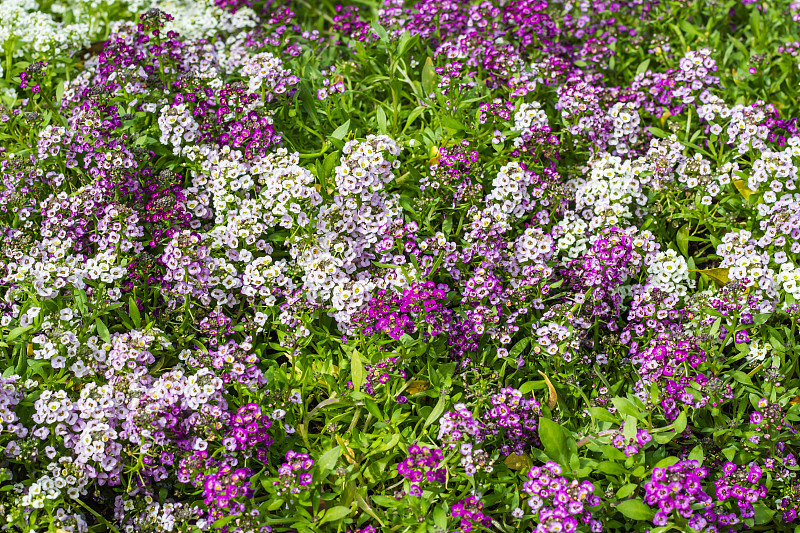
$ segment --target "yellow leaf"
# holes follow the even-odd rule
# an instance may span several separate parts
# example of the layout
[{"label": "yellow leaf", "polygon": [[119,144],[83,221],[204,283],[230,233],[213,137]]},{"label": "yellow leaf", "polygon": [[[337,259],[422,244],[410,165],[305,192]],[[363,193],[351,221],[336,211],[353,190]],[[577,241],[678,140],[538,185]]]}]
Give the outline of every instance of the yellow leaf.
[{"label": "yellow leaf", "polygon": [[796,405],[796,404],[800,403],[800,396],[795,396],[795,397],[791,399],[789,403],[792,405]]},{"label": "yellow leaf", "polygon": [[662,115],[660,119],[661,126],[663,127],[665,122],[668,118],[672,116],[670,112],[667,109]]},{"label": "yellow leaf", "polygon": [[729,270],[728,268],[714,268],[710,269],[701,270],[695,269],[690,269],[690,271],[698,272],[704,275],[714,281],[718,286],[722,286],[729,282],[728,274]]},{"label": "yellow leaf", "polygon": [[538,371],[539,373],[544,379],[548,387],[549,393],[548,404],[548,408],[551,409],[557,404],[557,394],[555,389],[552,383],[548,377],[542,372]]},{"label": "yellow leaf", "polygon": [[420,380],[416,380],[409,383],[409,385],[406,389],[406,391],[409,395],[413,395],[428,390],[430,387],[430,383],[426,381]]},{"label": "yellow leaf", "polygon": [[519,455],[512,453],[504,460],[505,465],[510,469],[515,471],[528,470],[533,466],[533,462],[527,454]]},{"label": "yellow leaf", "polygon": [[428,163],[432,165],[438,163],[440,155],[440,152],[438,147],[433,146],[432,148],[431,146],[430,153],[431,157],[428,161]]},{"label": "yellow leaf", "polygon": [[335,437],[338,443],[344,450],[343,454],[346,460],[352,464],[356,463],[354,451],[347,445],[350,441],[345,441],[337,434]]},{"label": "yellow leaf", "polygon": [[27,346],[27,356],[32,357],[33,355],[33,347],[31,343],[28,343]]},{"label": "yellow leaf", "polygon": [[749,200],[750,196],[756,192],[751,190],[747,186],[745,181],[741,180],[734,181],[734,185],[739,192],[741,193],[745,200]]}]

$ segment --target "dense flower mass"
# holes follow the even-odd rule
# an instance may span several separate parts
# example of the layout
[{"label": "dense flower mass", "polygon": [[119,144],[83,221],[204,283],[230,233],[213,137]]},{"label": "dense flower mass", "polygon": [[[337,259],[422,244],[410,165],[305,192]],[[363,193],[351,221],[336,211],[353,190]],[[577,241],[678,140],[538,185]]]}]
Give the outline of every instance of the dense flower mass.
[{"label": "dense flower mass", "polygon": [[800,4],[795,0],[758,1],[598,0],[379,0],[312,4],[298,0],[0,0],[0,467],[0,531],[27,533],[145,533],[634,532],[799,531],[800,364],[796,341],[800,328]]}]

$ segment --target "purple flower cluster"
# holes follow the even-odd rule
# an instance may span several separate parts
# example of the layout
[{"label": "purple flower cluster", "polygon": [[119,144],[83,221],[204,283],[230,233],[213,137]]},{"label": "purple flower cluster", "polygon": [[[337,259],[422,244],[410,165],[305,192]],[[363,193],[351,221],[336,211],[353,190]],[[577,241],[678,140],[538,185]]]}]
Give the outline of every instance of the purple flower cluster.
[{"label": "purple flower cluster", "polygon": [[623,431],[621,430],[610,436],[610,441],[612,445],[618,449],[623,450],[626,456],[629,457],[638,453],[646,444],[652,440],[652,437],[646,429],[637,429],[635,437],[626,438]]},{"label": "purple flower cluster", "polygon": [[209,508],[209,513],[212,519],[217,519],[229,514],[241,514],[245,508],[245,504],[231,501],[237,498],[248,499],[255,493],[249,481],[252,473],[249,468],[234,468],[228,465],[222,465],[215,473],[207,474],[203,481],[203,492],[204,502]]},{"label": "purple flower cluster", "polygon": [[489,528],[492,523],[491,518],[483,514],[483,502],[474,496],[469,496],[460,500],[452,506],[450,512],[452,517],[458,519],[458,529],[455,530],[456,533],[470,533],[476,526],[480,527]]},{"label": "purple flower cluster", "polygon": [[569,480],[561,475],[562,469],[556,462],[549,461],[542,466],[533,466],[528,473],[528,479],[521,488],[528,496],[527,504],[534,513],[536,525],[533,533],[548,533],[556,531],[571,533],[577,531],[580,524],[588,524],[593,533],[602,531],[602,522],[592,518],[592,512],[586,507],[593,507],[600,504],[600,498],[594,494],[594,485],[588,481]]},{"label": "purple flower cluster", "polygon": [[444,467],[439,467],[440,463],[443,459],[443,455],[441,450],[437,448],[430,448],[415,444],[408,448],[408,457],[397,465],[398,472],[401,476],[407,479],[411,482],[409,494],[416,497],[422,497],[422,486],[426,483],[445,483],[447,469]]},{"label": "purple flower cluster", "polygon": [[771,435],[774,436],[783,429],[794,429],[791,425],[787,425],[783,409],[778,403],[771,403],[767,398],[763,398],[758,401],[757,405],[759,409],[751,413],[750,418],[750,423],[757,426],[759,431],[763,433],[765,438],[769,439]]},{"label": "purple flower cluster", "polygon": [[[689,389],[694,385],[701,389],[709,380],[705,375],[696,371],[699,365],[706,361],[705,350],[701,347],[699,338],[676,341],[671,339],[669,333],[662,333],[640,352],[634,352],[631,360],[638,369],[642,380],[636,384],[637,394],[640,398],[646,398],[653,383],[657,383],[663,392],[661,404],[667,418],[672,421],[679,415],[681,405],[688,405],[696,408],[705,405],[708,400],[708,395],[703,396],[700,400],[696,400]],[[710,387],[707,393],[713,393]]]},{"label": "purple flower cluster", "polygon": [[[374,395],[378,392],[380,387],[388,383],[392,376],[405,380],[408,375],[402,367],[402,363],[397,357],[391,357],[374,364],[369,364],[364,366],[365,374],[364,390],[367,394]],[[352,382],[348,382],[348,386],[352,388]],[[402,402],[399,397],[398,400]]]},{"label": "purple flower cluster", "polygon": [[249,403],[240,407],[235,414],[231,416],[230,422],[229,435],[223,439],[223,444],[228,451],[246,451],[246,455],[251,455],[255,450],[255,455],[259,461],[265,462],[267,454],[266,448],[275,441],[267,431],[273,423],[267,416],[263,414],[260,405],[253,403]]},{"label": "purple flower cluster", "polygon": [[349,6],[337,5],[335,8],[335,14],[332,19],[333,24],[331,30],[338,31],[343,35],[357,41],[365,42],[376,41],[379,37],[371,28],[369,22],[362,20],[359,14],[359,8],[355,6]]},{"label": "purple flower cluster", "polygon": [[532,446],[538,446],[540,443],[537,431],[539,424],[539,418],[542,414],[539,402],[533,397],[527,398],[518,390],[507,386],[491,396],[491,407],[485,413],[485,417],[488,423],[488,427],[498,432],[502,427],[502,433],[507,443],[500,448],[502,454],[507,456],[513,453],[520,455],[527,453]]},{"label": "purple flower cluster", "polygon": [[425,339],[440,335],[445,326],[449,324],[451,314],[445,306],[448,286],[444,285],[436,286],[431,280],[414,284],[399,294],[380,289],[374,298],[369,301],[365,310],[353,318],[353,322],[359,326],[363,334],[369,336],[382,331],[394,339],[398,339],[406,334],[412,334],[422,329],[422,334]]},{"label": "purple flower cluster", "polygon": [[[689,527],[699,530],[703,530],[709,522],[715,518],[712,511],[713,505],[713,499],[703,490],[702,481],[708,476],[708,470],[700,465],[697,460],[685,460],[668,467],[653,469],[651,480],[644,484],[645,492],[645,503],[659,508],[653,519],[653,523],[657,526],[665,526],[673,513],[687,519]],[[698,510],[706,509],[705,513]]]},{"label": "purple flower cluster", "polygon": [[482,449],[475,447],[485,440],[487,432],[485,425],[474,418],[472,413],[463,403],[457,403],[453,406],[457,411],[445,413],[439,421],[439,428],[438,439],[444,443],[451,450],[458,449],[461,456],[460,463],[464,468],[467,475],[471,476],[480,470],[492,472],[491,460],[488,453]]},{"label": "purple flower cluster", "polygon": [[276,487],[276,495],[281,496],[288,493],[288,498],[291,499],[302,492],[309,490],[313,477],[310,471],[314,463],[308,454],[288,450],[285,456],[286,461],[278,468],[278,478],[271,483]]},{"label": "purple flower cluster", "polygon": [[766,497],[767,489],[763,483],[759,483],[764,472],[754,461],[745,466],[727,462],[722,469],[722,476],[715,481],[716,497],[718,504],[728,503],[737,505],[728,513],[724,513],[720,508],[716,509],[717,519],[720,525],[735,525],[739,523],[741,518],[748,518],[754,516],[753,504]]},{"label": "purple flower cluster", "polygon": [[43,72],[48,64],[47,62],[37,61],[27,66],[20,74],[20,88],[24,89],[29,88],[34,94],[38,94],[40,92],[41,88],[39,84],[34,82],[43,77]]}]

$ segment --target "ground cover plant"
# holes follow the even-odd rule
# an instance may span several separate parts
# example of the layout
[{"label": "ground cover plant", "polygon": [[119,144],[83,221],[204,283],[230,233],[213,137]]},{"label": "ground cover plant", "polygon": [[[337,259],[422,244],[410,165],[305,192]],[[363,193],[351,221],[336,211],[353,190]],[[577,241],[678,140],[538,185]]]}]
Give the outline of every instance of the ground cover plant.
[{"label": "ground cover plant", "polygon": [[520,0],[337,2],[0,0],[0,352],[0,526],[10,532],[186,532],[463,533],[800,531],[798,466],[800,415],[800,194],[797,190],[800,159],[800,3],[787,1]]}]

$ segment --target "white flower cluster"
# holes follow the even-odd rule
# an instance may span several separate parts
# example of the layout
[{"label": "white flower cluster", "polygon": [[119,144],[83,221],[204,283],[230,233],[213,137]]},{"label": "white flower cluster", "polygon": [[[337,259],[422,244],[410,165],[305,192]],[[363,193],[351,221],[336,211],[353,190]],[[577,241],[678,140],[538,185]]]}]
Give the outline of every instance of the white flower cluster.
[{"label": "white flower cluster", "polygon": [[630,150],[631,146],[637,142],[641,131],[641,121],[638,111],[633,103],[629,102],[618,102],[609,110],[608,115],[613,126],[611,137],[608,141],[609,145],[614,147],[616,153],[622,155],[627,154]]},{"label": "white flower cluster", "polygon": [[266,87],[268,100],[272,94],[281,94],[286,91],[286,87],[282,81],[286,78],[292,75],[290,70],[284,68],[281,59],[268,52],[264,52],[250,56],[240,70],[241,74],[248,78],[248,93],[256,93],[261,89],[262,85]]},{"label": "white flower cluster", "polygon": [[518,147],[523,144],[531,131],[548,125],[548,118],[545,112],[541,107],[540,102],[534,102],[530,103],[522,103],[519,109],[514,116],[514,125],[512,130],[521,132],[522,135],[514,139],[514,146]]},{"label": "white flower cluster", "polygon": [[707,177],[711,175],[711,166],[709,161],[704,158],[701,154],[697,153],[690,158],[684,159],[678,164],[676,169],[678,182],[684,184],[689,188],[694,188],[711,180]]},{"label": "white flower cluster", "polygon": [[[183,508],[184,504],[166,501],[163,505],[156,501],[149,495],[145,495],[141,499],[145,507],[138,509],[138,514],[132,513],[134,523],[126,525],[122,530],[126,533],[133,533],[137,531],[148,531],[171,532],[176,530],[176,512]],[[123,508],[126,511],[132,511],[136,510],[134,499],[129,499],[124,501]]]},{"label": "white flower cluster", "polygon": [[492,182],[492,191],[486,198],[487,206],[495,207],[504,213],[520,219],[529,209],[530,194],[527,189],[533,176],[532,172],[523,170],[519,163],[515,161],[500,168],[499,172]]},{"label": "white flower cluster", "polygon": [[550,234],[545,234],[540,227],[529,227],[525,231],[513,244],[516,261],[521,265],[544,262],[550,259],[557,248],[555,241]]},{"label": "white flower cluster", "polygon": [[[46,59],[73,49],[80,49],[90,44],[90,28],[86,22],[68,24],[58,23],[52,15],[41,10],[38,0],[0,0],[0,49],[10,50],[14,58],[24,57],[34,59]],[[0,66],[0,75],[4,74]]]},{"label": "white flower cluster", "polygon": [[80,471],[72,472],[73,468],[68,468],[73,466],[71,458],[65,456],[59,458],[58,462],[51,462],[46,467],[50,475],[45,474],[27,487],[27,492],[20,498],[19,505],[24,506],[29,506],[35,509],[42,509],[45,505],[45,500],[57,500],[61,498],[63,488],[67,496],[74,499],[86,493],[85,487],[87,480]]},{"label": "white flower cluster", "polygon": [[539,127],[548,125],[548,118],[540,103],[535,101],[530,103],[522,103],[519,109],[514,116],[514,126],[512,129],[516,131],[523,131],[531,128],[535,126]]},{"label": "white flower cluster", "polygon": [[348,330],[352,315],[364,304],[366,296],[377,287],[385,287],[387,283],[399,287],[404,287],[417,276],[414,269],[403,269],[403,274],[388,272],[385,278],[373,278],[363,271],[374,262],[393,264],[402,269],[405,256],[393,255],[378,246],[389,225],[400,218],[399,196],[384,191],[384,186],[395,178],[392,169],[399,166],[398,160],[390,161],[385,156],[399,156],[400,148],[395,141],[384,135],[370,135],[363,141],[350,141],[345,145],[341,162],[334,170],[336,192],[331,203],[321,205],[316,215],[315,233],[311,238],[293,239],[290,252],[295,262],[303,271],[303,291],[319,302],[329,302],[334,310],[332,314],[342,328]]},{"label": "white flower cluster", "polygon": [[779,152],[765,150],[760,153],[760,157],[753,162],[752,169],[747,182],[747,187],[755,192],[765,183],[768,187],[763,192],[762,197],[765,203],[770,204],[778,200],[777,194],[796,189],[796,181],[798,177],[798,168],[793,159],[798,153],[797,147],[790,146]]},{"label": "white flower cluster", "polygon": [[589,247],[589,240],[587,236],[588,227],[588,223],[579,217],[571,213],[566,213],[553,229],[553,233],[557,238],[556,244],[559,251],[566,255],[569,259],[576,259],[588,251]]},{"label": "white flower cluster", "polygon": [[290,289],[294,289],[294,283],[286,274],[288,263],[284,259],[273,263],[271,256],[264,256],[254,260],[245,267],[242,277],[242,294],[249,298],[254,298],[258,296],[260,301],[269,306],[275,305],[276,299],[274,293],[274,287],[286,287]]},{"label": "white flower cluster", "polygon": [[756,288],[752,292],[762,299],[762,312],[766,312],[771,309],[772,302],[778,295],[775,286],[775,272],[769,267],[770,259],[769,253],[759,253],[756,249],[756,241],[752,238],[752,233],[747,230],[741,230],[728,233],[722,237],[721,242],[716,248],[716,252],[722,259],[719,268],[728,268],[728,278],[732,281],[741,281],[745,286]]},{"label": "white flower cluster", "polygon": [[785,293],[791,294],[795,299],[796,301],[800,302],[800,270],[793,263],[787,262],[782,264],[781,265],[777,277],[777,281]]},{"label": "white flower cluster", "polygon": [[[721,136],[726,133],[728,143],[736,145],[739,153],[746,153],[751,147],[758,152],[766,149],[766,140],[769,134],[769,128],[763,124],[768,114],[774,112],[776,108],[771,104],[766,104],[761,100],[752,105],[739,104],[732,106],[727,106],[722,98],[708,94],[707,103],[698,107],[698,114],[701,119],[710,123],[710,132],[714,135]],[[718,118],[723,120],[717,122]]]},{"label": "white flower cluster", "polygon": [[281,226],[288,229],[293,227],[295,223],[299,226],[306,226],[310,222],[314,208],[323,202],[323,198],[314,186],[315,179],[312,173],[299,165],[299,153],[287,154],[286,148],[279,148],[276,153],[270,153],[264,158],[257,159],[250,171],[261,176],[260,181],[262,185],[259,196],[265,211],[265,223],[274,224],[279,222]]},{"label": "white flower cluster", "polygon": [[69,238],[62,240],[56,237],[49,239],[45,238],[37,248],[42,248],[43,252],[32,248],[29,254],[23,254],[14,262],[10,262],[7,266],[7,274],[1,282],[6,283],[11,282],[29,284],[33,286],[40,298],[47,299],[57,296],[59,289],[68,285],[78,289],[85,288],[86,269],[84,262],[73,255],[67,253],[73,246],[73,241]]},{"label": "white flower cluster", "polygon": [[164,145],[172,145],[174,155],[181,155],[185,150],[180,149],[183,143],[191,144],[197,139],[200,127],[191,115],[189,107],[186,104],[183,103],[172,106],[165,106],[161,108],[158,120],[159,127],[162,132],[159,141]]},{"label": "white flower cluster", "polygon": [[17,382],[20,376],[14,375],[0,378],[0,434],[6,431],[12,432],[18,429],[16,423],[18,419],[17,415],[14,410],[21,400],[23,395],[21,394]]},{"label": "white flower cluster", "polygon": [[669,249],[657,254],[654,261],[648,266],[647,270],[649,277],[648,284],[669,294],[675,294],[681,297],[685,296],[690,288],[694,288],[695,282],[690,279],[688,267],[687,263],[684,257],[677,254],[675,250]]},{"label": "white flower cluster", "polygon": [[257,18],[251,8],[242,7],[234,14],[217,7],[212,0],[159,0],[146,3],[148,7],[156,7],[173,16],[174,20],[167,22],[162,32],[175,31],[185,38],[192,40],[206,38],[216,34],[220,31],[232,31],[244,28],[253,28],[256,24]]},{"label": "white flower cluster", "polygon": [[639,177],[646,168],[642,160],[630,160],[604,153],[590,163],[589,177],[583,181],[576,181],[576,209],[589,223],[589,229],[593,231],[602,227],[622,224],[644,214],[643,208],[647,202],[647,197],[643,190],[644,180]]},{"label": "white flower cluster", "polygon": [[356,140],[349,141],[342,150],[344,156],[340,165],[336,167],[334,174],[336,186],[339,193],[343,195],[360,195],[362,201],[367,201],[372,198],[373,193],[383,190],[385,185],[395,178],[392,170],[400,167],[400,161],[396,159],[392,162],[385,159],[383,153],[388,152],[393,158],[400,154],[401,148],[394,140],[385,135],[369,135],[364,143]]},{"label": "white flower cluster", "polygon": [[747,358],[749,362],[755,362],[759,363],[763,361],[766,357],[772,350],[772,345],[768,343],[761,344],[758,339],[756,339],[750,342],[748,351]]}]

